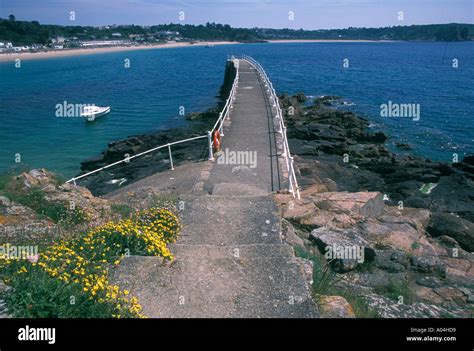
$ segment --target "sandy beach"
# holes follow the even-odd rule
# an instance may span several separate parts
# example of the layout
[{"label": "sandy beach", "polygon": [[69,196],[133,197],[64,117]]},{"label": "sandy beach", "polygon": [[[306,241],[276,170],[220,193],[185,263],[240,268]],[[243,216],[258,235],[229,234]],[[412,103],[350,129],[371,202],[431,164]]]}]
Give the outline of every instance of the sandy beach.
[{"label": "sandy beach", "polygon": [[32,53],[26,52],[14,53],[0,54],[0,62],[12,61],[18,58],[22,60],[39,59],[44,59],[56,57],[60,57],[86,55],[104,53],[128,51],[160,49],[182,47],[199,46],[214,45],[212,46],[235,44],[235,42],[220,41],[218,42],[198,42],[194,44],[186,43],[171,43],[155,45],[127,46],[108,47],[98,48],[82,48],[74,49],[56,50],[44,52],[36,52]]}]

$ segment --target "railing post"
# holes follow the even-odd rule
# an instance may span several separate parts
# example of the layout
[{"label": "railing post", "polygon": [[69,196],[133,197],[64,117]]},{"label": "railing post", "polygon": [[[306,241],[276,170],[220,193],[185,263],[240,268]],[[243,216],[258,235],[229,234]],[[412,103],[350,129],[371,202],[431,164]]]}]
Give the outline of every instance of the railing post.
[{"label": "railing post", "polygon": [[208,131],[207,134],[208,139],[209,155],[208,159],[209,161],[213,161],[214,160],[213,151],[212,139],[212,135],[211,131]]},{"label": "railing post", "polygon": [[168,144],[168,148],[170,160],[171,170],[174,170],[173,160],[172,157],[171,148],[170,144]]}]

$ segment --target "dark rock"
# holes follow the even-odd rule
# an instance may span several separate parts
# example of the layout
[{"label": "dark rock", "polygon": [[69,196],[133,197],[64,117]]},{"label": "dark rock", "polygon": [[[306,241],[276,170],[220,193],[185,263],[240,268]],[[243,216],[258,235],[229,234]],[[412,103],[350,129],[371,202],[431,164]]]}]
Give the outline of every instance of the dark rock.
[{"label": "dark rock", "polygon": [[430,288],[437,288],[442,286],[443,284],[440,279],[434,276],[421,276],[417,278],[416,282],[418,285],[423,286]]},{"label": "dark rock", "polygon": [[406,269],[405,265],[399,263],[392,260],[393,250],[376,250],[376,256],[374,260],[374,265],[378,268],[388,272],[389,273],[397,273],[404,272]]},{"label": "dark rock", "polygon": [[469,155],[471,156],[466,156],[463,158],[462,163],[464,163],[469,165],[474,166],[474,155]]},{"label": "dark rock", "polygon": [[301,103],[306,102],[307,98],[305,94],[301,92],[297,94],[296,93],[296,98],[299,103]]},{"label": "dark rock", "polygon": [[407,151],[412,150],[412,149],[411,145],[405,143],[395,142],[396,147],[401,150]]},{"label": "dark rock", "polygon": [[357,141],[361,142],[378,143],[383,143],[389,138],[382,132],[377,132],[375,133],[368,133],[358,138]]},{"label": "dark rock", "polygon": [[399,250],[394,250],[390,258],[391,260],[392,261],[399,264],[404,266],[406,268],[408,265],[408,256],[406,253],[406,252]]},{"label": "dark rock", "polygon": [[434,213],[432,217],[427,229],[428,233],[434,237],[437,237],[445,235],[454,238],[462,248],[470,252],[474,252],[474,223],[449,213]]},{"label": "dark rock", "polygon": [[335,102],[337,102],[341,100],[342,98],[339,96],[327,95],[329,96],[322,96],[314,99],[314,105],[317,106],[330,106]]},{"label": "dark rock", "polygon": [[425,255],[427,256],[413,256],[410,260],[411,268],[416,271],[422,273],[437,273],[441,275],[445,275],[446,269],[445,264],[439,259],[435,256],[431,256]]}]

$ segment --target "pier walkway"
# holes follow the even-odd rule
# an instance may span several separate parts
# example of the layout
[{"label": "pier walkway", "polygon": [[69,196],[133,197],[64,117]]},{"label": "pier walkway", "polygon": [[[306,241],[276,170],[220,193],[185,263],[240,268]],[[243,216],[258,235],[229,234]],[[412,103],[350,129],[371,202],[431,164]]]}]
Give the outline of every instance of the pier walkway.
[{"label": "pier walkway", "polygon": [[241,59],[236,62],[238,66],[238,83],[228,117],[223,122],[221,130],[224,134],[221,147],[221,156],[214,154],[214,160],[180,166],[173,171],[159,173],[107,195],[109,199],[126,201],[130,194],[151,191],[178,196],[181,217],[184,227],[181,237],[171,248],[176,258],[172,264],[163,264],[160,258],[153,257],[130,257],[125,259],[113,274],[112,280],[138,297],[148,317],[278,317],[311,318],[320,315],[310,296],[310,290],[302,261],[294,256],[293,248],[281,240],[281,215],[272,197],[277,190],[288,189],[288,171],[283,155],[285,142],[275,119],[275,102],[269,98],[266,83],[253,62]]}]

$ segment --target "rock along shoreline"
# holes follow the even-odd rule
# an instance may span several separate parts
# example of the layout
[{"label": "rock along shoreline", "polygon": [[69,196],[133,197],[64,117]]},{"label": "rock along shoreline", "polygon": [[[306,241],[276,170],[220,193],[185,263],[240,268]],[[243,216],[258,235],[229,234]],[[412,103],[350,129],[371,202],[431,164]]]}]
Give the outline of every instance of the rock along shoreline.
[{"label": "rock along shoreline", "polygon": [[[441,317],[473,317],[474,289],[474,156],[466,156],[461,162],[451,164],[433,161],[412,155],[392,152],[386,146],[388,136],[383,133],[370,130],[368,121],[351,112],[332,107],[339,98],[330,96],[317,99],[309,104],[303,93],[295,96],[282,95],[280,99],[285,115],[289,145],[295,160],[297,177],[301,188],[301,200],[296,200],[290,195],[278,194],[274,197],[282,210],[283,224],[283,237],[300,252],[301,257],[310,257],[316,274],[313,285],[314,293],[319,305],[324,306],[329,294],[333,306],[321,315],[328,317],[339,317],[334,311],[346,310],[343,296],[348,298],[352,306],[360,306],[360,299],[381,317],[390,318]],[[346,317],[354,316],[350,313],[344,313]]]}]

